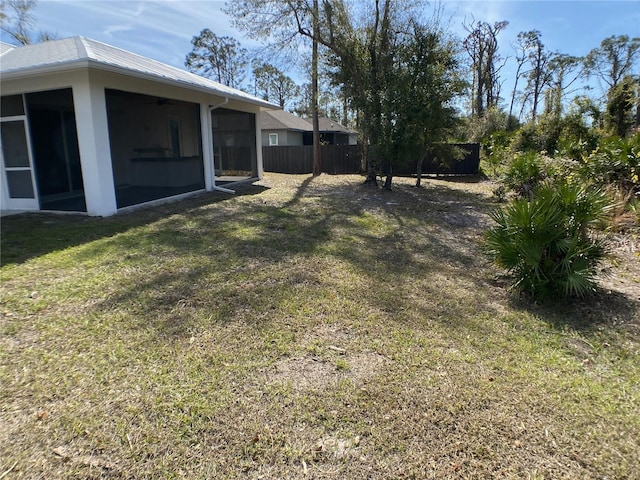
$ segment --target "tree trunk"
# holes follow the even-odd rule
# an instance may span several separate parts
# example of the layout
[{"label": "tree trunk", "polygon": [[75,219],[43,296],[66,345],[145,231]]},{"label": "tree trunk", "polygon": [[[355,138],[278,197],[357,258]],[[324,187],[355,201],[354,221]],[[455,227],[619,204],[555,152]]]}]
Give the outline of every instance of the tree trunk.
[{"label": "tree trunk", "polygon": [[636,83],[636,112],[634,125],[636,129],[640,127],[640,76],[638,80]]},{"label": "tree trunk", "polygon": [[343,106],[342,125],[346,127],[348,127],[348,101],[346,96],[343,92],[343,99],[342,97],[343,102]]},{"label": "tree trunk", "polygon": [[421,187],[421,183],[422,167],[426,154],[425,154],[418,160],[416,168],[416,176],[417,174],[416,181],[416,187]]},{"label": "tree trunk", "polygon": [[481,117],[484,111],[483,104],[484,80],[482,66],[479,65],[477,75],[478,76],[476,88],[476,116]]},{"label": "tree trunk", "polygon": [[312,104],[313,136],[313,176],[319,176],[321,173],[319,126],[318,109],[318,40],[319,35],[318,0],[313,0],[313,28],[312,51],[312,95],[313,99]]},{"label": "tree trunk", "polygon": [[383,188],[386,190],[391,191],[392,189],[391,184],[392,186],[392,177],[393,179],[392,170],[392,163],[390,159],[389,161],[389,168],[385,181]]},{"label": "tree trunk", "polygon": [[373,164],[370,157],[370,150],[368,142],[369,140],[368,136],[365,136],[364,141],[363,151],[363,155],[365,156],[366,167],[366,171],[367,175],[364,184],[378,187],[377,180],[375,173],[373,169]]}]

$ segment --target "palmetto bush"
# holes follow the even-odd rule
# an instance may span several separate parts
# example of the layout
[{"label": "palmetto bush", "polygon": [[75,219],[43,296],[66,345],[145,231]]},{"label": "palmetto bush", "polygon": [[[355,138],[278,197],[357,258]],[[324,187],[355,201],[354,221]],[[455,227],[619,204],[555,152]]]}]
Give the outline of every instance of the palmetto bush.
[{"label": "palmetto bush", "polygon": [[599,190],[564,182],[554,183],[548,182],[542,184],[530,198],[518,198],[491,214],[496,225],[486,232],[485,241],[487,252],[497,265],[506,269],[513,278],[512,287],[540,299],[563,296],[583,296],[595,290],[598,267],[607,253],[603,242],[590,236],[589,229],[604,218],[610,202],[605,194]]}]

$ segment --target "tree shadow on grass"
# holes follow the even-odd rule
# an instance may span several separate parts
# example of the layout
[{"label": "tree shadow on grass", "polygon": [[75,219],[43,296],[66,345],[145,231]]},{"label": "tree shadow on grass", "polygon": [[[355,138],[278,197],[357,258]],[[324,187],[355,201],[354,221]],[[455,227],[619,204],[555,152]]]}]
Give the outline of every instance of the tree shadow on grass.
[{"label": "tree shadow on grass", "polygon": [[[437,208],[434,193],[441,197],[447,194],[446,186],[420,190],[402,187],[391,193],[358,185],[326,185],[308,176],[284,204],[269,204],[263,201],[243,203],[241,215],[231,207],[221,212],[197,207],[168,217],[152,232],[131,232],[119,238],[124,250],[146,243],[158,253],[152,254],[155,263],[167,258],[167,267],[145,275],[134,284],[122,286],[95,308],[103,310],[122,308],[140,309],[144,317],[153,321],[160,336],[188,336],[198,319],[194,312],[208,310],[215,321],[244,314],[246,308],[272,310],[293,299],[304,306],[304,291],[312,295],[315,288],[329,288],[331,282],[318,281],[319,270],[326,267],[330,271],[333,260],[347,264],[369,287],[362,290],[360,300],[375,310],[394,314],[409,308],[418,309],[425,318],[443,316],[465,319],[467,310],[465,300],[486,310],[491,308],[482,296],[486,286],[479,272],[478,252],[469,235],[478,226],[469,222],[452,222],[442,218],[442,211],[452,214],[458,209],[464,216],[468,207],[478,200],[477,196],[454,193],[450,202]],[[464,287],[452,298],[437,299],[434,306],[425,301],[416,307],[414,285],[422,286],[421,296],[436,298],[438,286],[430,281],[432,275],[458,279]],[[247,318],[265,318],[261,312],[247,312]],[[83,255],[91,257],[101,253],[87,248]],[[189,263],[175,263],[175,258],[190,258]],[[309,262],[309,267],[295,266]]]},{"label": "tree shadow on grass", "polygon": [[[264,192],[267,188],[255,185],[240,186],[235,197],[214,193],[104,218],[34,215],[10,218],[3,225],[3,264],[18,264],[48,253],[80,246],[68,252],[68,264],[87,265],[110,281],[100,283],[102,291],[88,292],[87,308],[100,316],[124,312],[129,322],[143,328],[154,328],[159,338],[189,336],[205,316],[215,323],[234,318],[270,320],[269,312],[294,301],[304,308],[304,295],[314,295],[314,289],[330,289],[333,282],[319,279],[322,273],[341,275],[334,265],[346,264],[368,287],[348,288],[348,295],[359,295],[364,304],[401,322],[404,310],[412,309],[424,317],[460,318],[460,329],[468,315],[468,303],[490,312],[491,305],[483,300],[486,289],[474,237],[483,222],[476,223],[473,210],[486,210],[486,200],[479,195],[449,189],[441,184],[422,189],[398,183],[392,193],[345,181],[310,177],[293,183],[294,189],[284,198],[249,198]],[[451,279],[461,285],[451,298],[443,298],[432,278]],[[67,290],[83,289],[84,276],[69,279]],[[434,302],[414,300],[418,288],[425,298],[437,298]]]},{"label": "tree shadow on grass", "polygon": [[596,335],[604,329],[612,329],[618,331],[623,331],[637,342],[640,342],[640,302],[632,299],[618,291],[601,289],[595,293],[582,299],[573,298],[539,303],[528,297],[512,297],[511,306],[517,310],[524,310],[537,316],[554,328],[561,331],[572,330],[588,336]]},{"label": "tree shadow on grass", "polygon": [[[92,242],[99,239],[111,237],[129,230],[153,223],[173,215],[189,214],[203,207],[227,201],[234,196],[215,192],[207,192],[184,199],[153,206],[142,206],[137,209],[104,218],[70,214],[62,215],[51,213],[27,213],[3,218],[1,222],[1,238],[0,265],[19,264],[49,253]],[[262,193],[267,187],[248,184],[237,187],[236,196],[254,195]]]}]

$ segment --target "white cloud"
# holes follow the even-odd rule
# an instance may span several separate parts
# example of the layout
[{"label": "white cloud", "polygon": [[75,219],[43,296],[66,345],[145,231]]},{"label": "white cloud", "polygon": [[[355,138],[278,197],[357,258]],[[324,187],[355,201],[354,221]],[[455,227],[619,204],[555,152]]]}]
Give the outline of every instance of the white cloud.
[{"label": "white cloud", "polygon": [[103,30],[102,34],[108,37],[112,37],[114,33],[129,31],[133,29],[134,28],[130,25],[109,25]]},{"label": "white cloud", "polygon": [[134,16],[138,17],[142,15],[144,13],[145,9],[145,4],[141,2],[142,3],[139,3],[136,9],[133,13]]}]

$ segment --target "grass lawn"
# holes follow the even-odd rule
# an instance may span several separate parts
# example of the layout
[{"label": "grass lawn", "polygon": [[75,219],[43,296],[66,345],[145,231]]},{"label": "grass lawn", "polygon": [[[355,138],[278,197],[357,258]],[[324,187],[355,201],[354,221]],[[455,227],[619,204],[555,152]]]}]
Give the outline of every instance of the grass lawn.
[{"label": "grass lawn", "polygon": [[0,321],[0,479],[134,478],[247,479],[486,479],[639,479],[640,471],[640,263],[636,236],[611,237],[617,254],[601,293],[588,300],[538,305],[506,292],[507,280],[485,260],[479,245],[493,205],[489,183],[426,180],[426,188],[415,189],[409,179],[396,179],[393,193],[364,186],[358,176],[292,176],[269,174],[258,185],[241,187],[236,197],[217,193],[107,218],[34,214],[3,218]]}]

